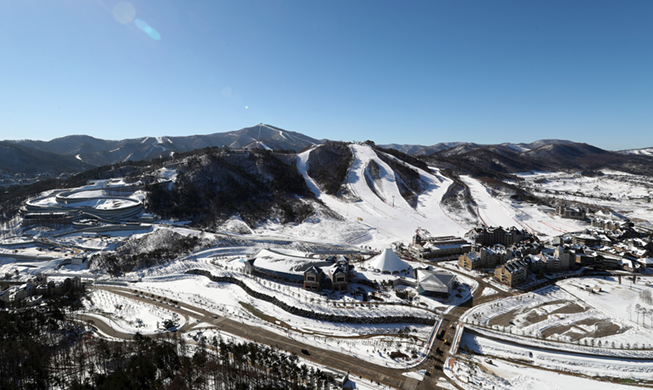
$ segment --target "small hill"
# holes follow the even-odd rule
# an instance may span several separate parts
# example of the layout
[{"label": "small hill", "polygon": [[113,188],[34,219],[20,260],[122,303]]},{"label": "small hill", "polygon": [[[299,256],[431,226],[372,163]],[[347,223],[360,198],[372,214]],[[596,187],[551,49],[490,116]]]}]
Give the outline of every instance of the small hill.
[{"label": "small hill", "polygon": [[286,154],[263,150],[255,150],[243,152],[231,152],[216,148],[199,151],[176,166],[178,174],[172,186],[153,186],[148,197],[148,210],[162,217],[191,221],[198,226],[213,227],[235,214],[251,225],[267,219],[277,219],[283,223],[301,221],[314,211],[303,199],[312,199],[313,195],[309,190],[303,177],[299,173],[296,166],[296,157],[294,153]]}]

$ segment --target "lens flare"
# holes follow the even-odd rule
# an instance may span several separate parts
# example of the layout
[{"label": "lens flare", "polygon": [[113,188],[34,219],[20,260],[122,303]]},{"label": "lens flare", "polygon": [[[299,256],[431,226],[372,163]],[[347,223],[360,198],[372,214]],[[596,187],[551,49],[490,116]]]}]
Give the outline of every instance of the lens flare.
[{"label": "lens flare", "polygon": [[228,87],[224,87],[222,90],[222,95],[227,98],[232,96],[233,92],[232,88]]},{"label": "lens flare", "polygon": [[134,21],[134,22],[138,28],[144,32],[153,39],[156,40],[160,40],[161,38],[160,34],[153,28],[149,26],[146,22],[138,18],[137,17]]},{"label": "lens flare", "polygon": [[116,4],[113,9],[113,16],[116,21],[122,24],[127,24],[134,20],[136,12],[135,7],[129,2],[121,1]]}]

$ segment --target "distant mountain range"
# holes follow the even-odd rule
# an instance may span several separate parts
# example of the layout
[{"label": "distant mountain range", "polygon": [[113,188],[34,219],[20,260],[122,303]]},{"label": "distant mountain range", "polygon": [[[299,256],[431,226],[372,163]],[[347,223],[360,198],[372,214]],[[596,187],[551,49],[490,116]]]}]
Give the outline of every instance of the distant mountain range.
[{"label": "distant mountain range", "polygon": [[649,147],[651,148],[634,149],[626,150],[619,151],[619,153],[631,155],[635,155],[652,156],[653,158],[653,147]]},{"label": "distant mountain range", "polygon": [[550,139],[543,139],[528,144],[522,143],[516,144],[506,143],[495,145],[486,145],[473,143],[455,142],[440,143],[429,146],[416,145],[394,144],[378,145],[382,147],[395,149],[407,154],[415,156],[426,155],[441,152],[446,150],[448,155],[455,155],[490,146],[499,147],[509,150],[520,152],[536,149],[542,146],[550,144],[573,144],[574,141]]},{"label": "distant mountain range", "polygon": [[[34,175],[46,173],[54,175],[79,172],[95,167],[129,161],[149,160],[208,147],[227,147],[233,149],[249,148],[300,151],[312,145],[324,143],[326,139],[318,140],[299,133],[264,124],[260,124],[235,131],[202,135],[171,137],[148,137],[120,140],[105,140],[83,135],[74,135],[46,141],[23,140],[15,141],[0,141],[0,173]],[[653,175],[653,148],[618,151],[607,151],[585,144],[566,140],[547,139],[528,143],[487,145],[459,142],[440,143],[432,146],[396,144],[378,145],[384,148],[391,148],[438,165],[477,174],[491,175],[538,170],[595,170],[606,168],[641,174]]]},{"label": "distant mountain range", "polygon": [[233,149],[252,148],[299,151],[308,147],[323,142],[297,132],[287,131],[270,125],[260,124],[255,126],[229,132],[200,135],[173,137],[148,137],[120,140],[105,140],[83,135],[73,135],[46,141],[22,140],[0,142],[0,172],[11,174],[20,173],[32,174],[45,173],[56,174],[64,172],[79,172],[93,167],[128,161],[149,160],[159,157],[167,157],[174,154],[209,147],[228,147]]},{"label": "distant mountain range", "polygon": [[496,145],[480,145],[469,143],[462,143],[450,148],[441,150],[428,155],[419,156],[424,160],[439,167],[447,167],[478,176],[485,176],[499,178],[508,174],[533,171],[578,171],[593,174],[602,169],[609,169],[636,174],[653,176],[653,158],[652,154],[607,151],[587,144],[563,140],[542,140],[527,144],[513,144],[507,143]]},{"label": "distant mountain range", "polygon": [[29,176],[35,176],[41,174],[45,174],[58,175],[65,172],[79,172],[93,168],[93,165],[82,162],[72,157],[62,155],[21,145],[10,141],[0,141],[0,174],[23,174]]}]

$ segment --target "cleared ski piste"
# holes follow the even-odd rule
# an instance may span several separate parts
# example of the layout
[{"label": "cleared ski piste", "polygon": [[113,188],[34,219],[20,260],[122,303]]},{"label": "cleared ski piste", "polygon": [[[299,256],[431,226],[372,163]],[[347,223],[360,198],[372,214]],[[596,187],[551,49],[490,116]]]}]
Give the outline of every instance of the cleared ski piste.
[{"label": "cleared ski piste", "polygon": [[512,226],[529,231],[541,236],[557,236],[567,232],[580,231],[586,228],[589,224],[569,219],[562,219],[553,215],[555,210],[549,207],[529,204],[525,202],[518,202],[505,198],[501,195],[493,196],[488,188],[479,181],[469,176],[460,176],[461,180],[468,186],[472,195],[478,206],[477,210],[482,222],[489,226],[500,226],[507,228]]},{"label": "cleared ski piste", "polygon": [[[440,208],[440,201],[453,181],[438,174],[434,175],[415,167],[410,167],[418,171],[423,182],[427,185],[427,189],[419,195],[419,201],[415,208],[411,207],[400,194],[393,170],[381,160],[369,145],[350,145],[354,158],[352,165],[348,173],[346,186],[359,199],[353,202],[349,202],[323,192],[308,174],[308,158],[312,149],[298,155],[297,169],[304,177],[311,191],[330,208],[338,213],[349,222],[365,226],[370,232],[369,240],[364,244],[383,249],[396,241],[409,242],[418,226],[427,229],[435,236],[443,235],[462,235],[468,229],[455,221],[455,216],[449,216]],[[365,181],[366,168],[371,160],[379,166],[379,179],[374,182],[374,192]]]}]

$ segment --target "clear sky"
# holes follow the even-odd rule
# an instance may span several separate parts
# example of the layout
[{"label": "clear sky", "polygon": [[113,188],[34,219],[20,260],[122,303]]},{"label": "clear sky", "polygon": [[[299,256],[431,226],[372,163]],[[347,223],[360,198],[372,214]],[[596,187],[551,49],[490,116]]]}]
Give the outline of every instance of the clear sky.
[{"label": "clear sky", "polygon": [[107,139],[203,134],[235,130],[262,122],[315,137],[349,141],[371,139],[378,143],[434,144],[439,142],[466,141],[481,143],[528,142],[544,138],[568,139],[612,150],[653,146],[653,1],[552,1],[467,1],[299,0],[295,1],[87,0],[0,0],[0,139],[51,139],[75,133]]}]

